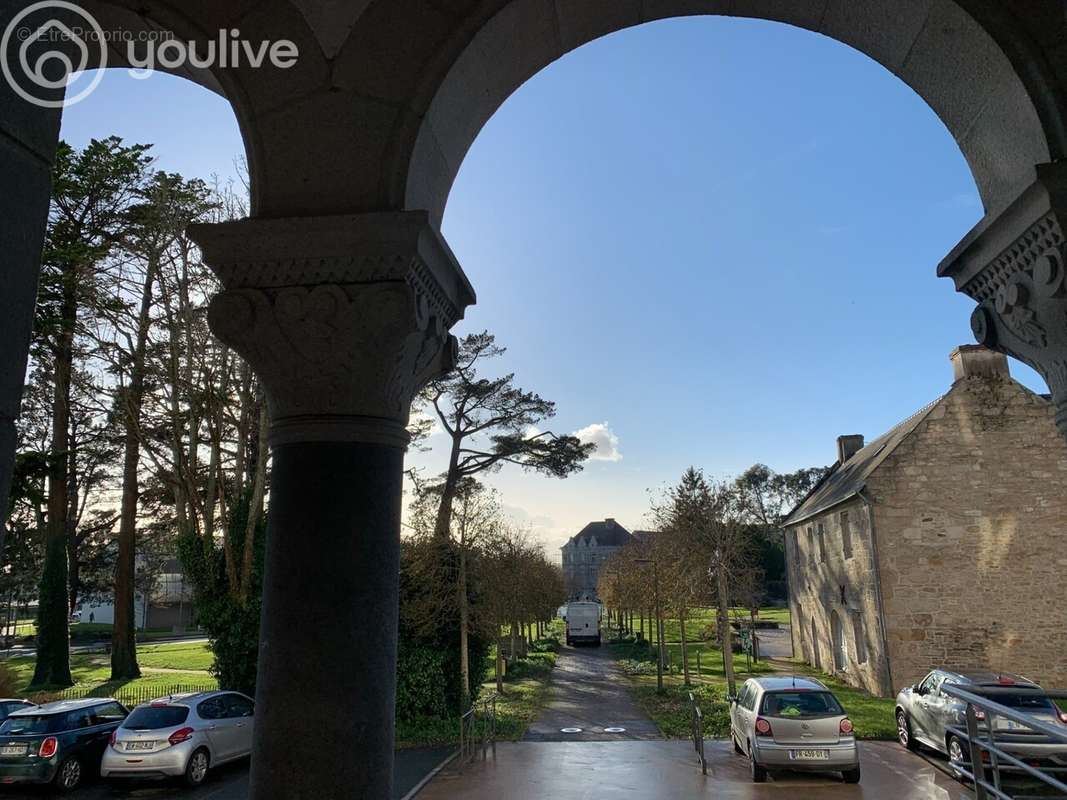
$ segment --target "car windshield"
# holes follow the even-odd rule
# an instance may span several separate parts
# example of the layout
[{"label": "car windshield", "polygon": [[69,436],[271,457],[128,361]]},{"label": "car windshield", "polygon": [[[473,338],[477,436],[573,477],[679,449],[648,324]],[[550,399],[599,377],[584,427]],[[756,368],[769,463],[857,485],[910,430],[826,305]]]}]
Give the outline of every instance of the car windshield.
[{"label": "car windshield", "polygon": [[0,735],[35,735],[51,733],[58,731],[59,721],[63,718],[63,714],[34,714],[32,715],[20,715],[9,717],[0,725]]},{"label": "car windshield", "polygon": [[832,693],[820,691],[787,691],[766,693],[763,700],[761,715],[790,718],[805,718],[835,715],[843,715],[844,711]]},{"label": "car windshield", "polygon": [[1046,696],[1037,692],[995,694],[979,693],[993,701],[1009,708],[1024,711],[1055,711],[1051,700]]},{"label": "car windshield", "polygon": [[186,721],[189,713],[189,708],[184,706],[149,706],[136,707],[123,723],[122,728],[132,730],[154,730],[178,726]]}]

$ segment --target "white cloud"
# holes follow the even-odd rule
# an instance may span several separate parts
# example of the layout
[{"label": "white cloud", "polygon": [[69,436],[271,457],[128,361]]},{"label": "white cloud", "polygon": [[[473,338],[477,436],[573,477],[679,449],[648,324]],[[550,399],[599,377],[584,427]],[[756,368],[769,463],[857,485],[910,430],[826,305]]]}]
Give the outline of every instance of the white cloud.
[{"label": "white cloud", "polygon": [[595,443],[596,448],[590,457],[592,460],[616,462],[622,460],[622,455],[619,451],[619,440],[617,435],[611,430],[607,421],[600,423],[593,423],[573,433],[582,443]]}]

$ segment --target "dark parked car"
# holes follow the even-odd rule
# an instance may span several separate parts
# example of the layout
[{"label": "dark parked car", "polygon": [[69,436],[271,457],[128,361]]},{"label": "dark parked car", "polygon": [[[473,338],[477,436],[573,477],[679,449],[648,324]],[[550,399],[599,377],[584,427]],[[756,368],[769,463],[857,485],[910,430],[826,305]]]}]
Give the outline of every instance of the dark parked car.
[{"label": "dark parked car", "polygon": [[21,699],[0,699],[0,723],[7,719],[14,711],[35,707],[35,704],[27,700]]},{"label": "dark parked car", "polygon": [[90,698],[81,700],[55,702],[15,711],[0,725],[0,784],[29,783],[53,783],[60,791],[69,791],[79,786],[86,777],[98,775],[102,756],[112,734],[130,713],[122,704],[112,699]]}]

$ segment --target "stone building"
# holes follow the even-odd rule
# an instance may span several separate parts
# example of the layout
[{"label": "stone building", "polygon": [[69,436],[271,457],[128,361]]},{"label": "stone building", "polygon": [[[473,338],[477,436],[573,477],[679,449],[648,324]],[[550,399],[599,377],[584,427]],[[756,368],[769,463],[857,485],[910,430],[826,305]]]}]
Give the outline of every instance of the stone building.
[{"label": "stone building", "polygon": [[1061,488],[1067,472],[1067,446],[1056,430],[1054,404],[1011,379],[1006,357],[979,346],[963,346],[951,353],[955,380],[948,392],[868,445],[860,435],[838,438],[838,460],[829,474],[784,521],[794,652],[811,664],[877,694],[888,695],[912,683],[933,667],[994,669],[1017,672],[1049,685],[1067,686],[1067,581],[1067,498]]},{"label": "stone building", "polygon": [[562,565],[568,598],[588,600],[597,599],[598,594],[597,590],[600,566],[622,546],[633,540],[633,535],[612,518],[608,518],[603,521],[596,521],[588,524],[562,547]]}]

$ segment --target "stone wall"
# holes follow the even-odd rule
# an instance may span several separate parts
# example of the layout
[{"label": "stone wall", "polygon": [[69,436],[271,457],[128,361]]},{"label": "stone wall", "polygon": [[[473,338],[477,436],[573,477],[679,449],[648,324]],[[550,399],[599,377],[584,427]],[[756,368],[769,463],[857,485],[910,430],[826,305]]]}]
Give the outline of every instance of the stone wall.
[{"label": "stone wall", "polygon": [[[877,694],[888,694],[891,688],[885,665],[885,650],[880,622],[875,556],[866,504],[857,496],[789,529],[786,534],[794,654],[851,684]],[[832,620],[835,612],[842,626],[845,657],[835,656]],[[844,529],[847,525],[851,553],[846,550]],[[822,547],[818,532],[822,527]]]},{"label": "stone wall", "polygon": [[1054,426],[1052,404],[1011,380],[972,377],[960,380],[914,431],[869,478],[867,494],[875,503],[874,525],[878,543],[893,688],[912,684],[931,668],[988,668],[1018,672],[1049,686],[1067,687],[1067,495],[1062,491],[1067,477],[1067,447]]}]

